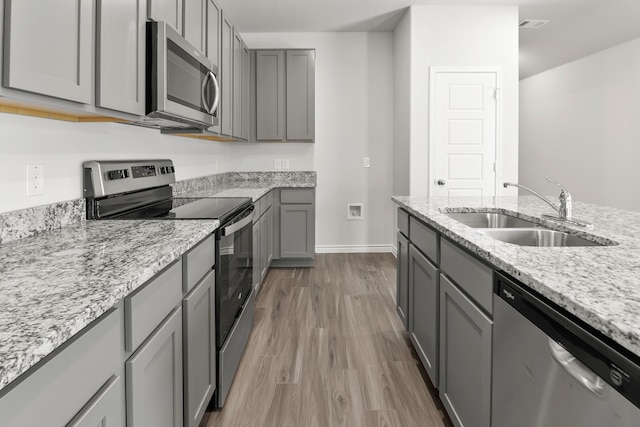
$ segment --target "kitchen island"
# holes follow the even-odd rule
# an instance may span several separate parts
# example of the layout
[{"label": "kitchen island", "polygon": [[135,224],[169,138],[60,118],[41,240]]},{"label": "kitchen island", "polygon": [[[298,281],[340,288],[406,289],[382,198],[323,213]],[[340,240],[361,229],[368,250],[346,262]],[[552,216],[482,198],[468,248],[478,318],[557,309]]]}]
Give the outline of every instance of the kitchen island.
[{"label": "kitchen island", "polygon": [[[632,212],[574,201],[574,215],[593,224],[592,230],[562,224],[541,218],[543,214],[553,214],[548,205],[534,197],[443,198],[409,197],[396,196],[393,200],[396,204],[483,260],[517,279],[640,357],[640,239],[640,213]],[[446,212],[501,212],[527,219],[533,219],[548,228],[582,235],[605,245],[582,247],[535,247],[519,246],[496,240],[445,215]]]}]

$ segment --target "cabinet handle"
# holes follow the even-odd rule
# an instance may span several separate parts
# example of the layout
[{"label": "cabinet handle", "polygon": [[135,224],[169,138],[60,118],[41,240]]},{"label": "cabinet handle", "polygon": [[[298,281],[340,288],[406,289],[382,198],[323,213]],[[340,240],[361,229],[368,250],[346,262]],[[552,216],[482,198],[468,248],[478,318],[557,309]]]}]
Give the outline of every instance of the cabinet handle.
[{"label": "cabinet handle", "polygon": [[[202,88],[202,101],[205,108],[209,114],[213,114],[216,110],[219,103],[219,93],[220,95],[219,85],[215,75],[210,70],[205,77],[203,81]],[[215,94],[213,104],[209,107],[206,101],[206,90],[209,80],[214,84]]]}]

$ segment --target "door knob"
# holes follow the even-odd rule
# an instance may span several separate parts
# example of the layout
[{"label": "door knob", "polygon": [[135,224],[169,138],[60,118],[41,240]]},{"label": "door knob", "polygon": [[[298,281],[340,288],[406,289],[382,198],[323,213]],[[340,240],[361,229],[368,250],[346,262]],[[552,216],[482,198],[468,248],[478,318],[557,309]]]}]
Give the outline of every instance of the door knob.
[{"label": "door knob", "polygon": [[446,181],[445,183],[445,180],[441,179],[438,179],[437,182],[437,184],[441,186],[445,185]]}]

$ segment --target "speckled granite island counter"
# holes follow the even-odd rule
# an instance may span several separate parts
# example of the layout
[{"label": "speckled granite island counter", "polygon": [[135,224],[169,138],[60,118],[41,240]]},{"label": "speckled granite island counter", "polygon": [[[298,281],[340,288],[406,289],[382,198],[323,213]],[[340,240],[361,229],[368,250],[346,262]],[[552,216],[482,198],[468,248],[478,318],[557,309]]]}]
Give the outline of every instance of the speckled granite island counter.
[{"label": "speckled granite island counter", "polygon": [[[396,196],[392,200],[399,206],[497,268],[504,271],[565,309],[640,357],[640,213],[577,202],[573,204],[573,216],[591,222],[595,227],[591,230],[585,230],[578,227],[562,225],[552,221],[541,219],[542,214],[553,214],[549,206],[533,197],[449,198],[405,197]],[[490,210],[511,214],[529,220],[534,219],[547,228],[581,234],[587,233],[591,240],[615,245],[580,247],[531,247],[508,244],[485,235],[443,214],[447,212],[476,211],[483,212]]]},{"label": "speckled granite island counter", "polygon": [[115,305],[123,298],[151,278],[216,229],[219,224],[216,220],[200,221],[92,221],[82,222],[50,232],[0,245],[0,380],[0,390]]}]

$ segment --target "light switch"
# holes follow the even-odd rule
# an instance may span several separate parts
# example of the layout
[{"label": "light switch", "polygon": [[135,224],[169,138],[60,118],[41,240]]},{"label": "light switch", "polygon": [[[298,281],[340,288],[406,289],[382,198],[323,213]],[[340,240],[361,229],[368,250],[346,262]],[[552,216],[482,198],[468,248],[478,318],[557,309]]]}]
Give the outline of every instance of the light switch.
[{"label": "light switch", "polygon": [[275,170],[279,170],[282,169],[282,159],[278,158],[275,158],[274,161],[274,168]]}]

